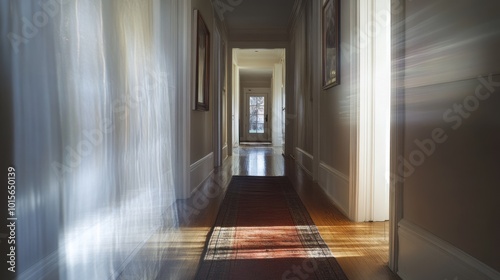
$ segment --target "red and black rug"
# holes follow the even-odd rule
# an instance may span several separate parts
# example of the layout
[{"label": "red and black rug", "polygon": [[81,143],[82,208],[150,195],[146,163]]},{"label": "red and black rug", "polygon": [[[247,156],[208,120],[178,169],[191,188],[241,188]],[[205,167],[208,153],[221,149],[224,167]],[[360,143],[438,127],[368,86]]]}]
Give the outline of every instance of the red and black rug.
[{"label": "red and black rug", "polygon": [[220,208],[215,224],[211,231],[197,272],[196,279],[259,279],[347,279],[344,273],[321,236],[302,202],[287,177],[258,177],[236,176],[232,179]]}]

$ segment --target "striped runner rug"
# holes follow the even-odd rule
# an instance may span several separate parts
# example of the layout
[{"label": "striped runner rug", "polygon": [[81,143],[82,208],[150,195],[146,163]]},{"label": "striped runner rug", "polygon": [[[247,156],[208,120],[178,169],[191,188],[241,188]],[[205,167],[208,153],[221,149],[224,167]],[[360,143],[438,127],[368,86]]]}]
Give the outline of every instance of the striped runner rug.
[{"label": "striped runner rug", "polygon": [[287,177],[266,177],[234,176],[229,185],[224,199],[222,203],[214,226],[208,236],[206,246],[195,279],[250,279],[254,280],[269,279],[347,279],[344,273],[321,236],[301,200]]}]

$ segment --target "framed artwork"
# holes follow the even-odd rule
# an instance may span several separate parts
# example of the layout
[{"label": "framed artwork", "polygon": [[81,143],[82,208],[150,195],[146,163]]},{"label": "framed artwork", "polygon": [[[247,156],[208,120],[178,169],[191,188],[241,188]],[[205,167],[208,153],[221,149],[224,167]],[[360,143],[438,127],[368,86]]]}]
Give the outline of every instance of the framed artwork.
[{"label": "framed artwork", "polygon": [[322,21],[323,41],[323,88],[326,89],[340,84],[340,61],[339,42],[340,38],[339,34],[340,16],[340,0],[326,0],[323,7]]},{"label": "framed artwork", "polygon": [[194,14],[196,30],[196,55],[195,78],[195,97],[194,95],[195,104],[194,109],[200,111],[209,111],[209,97],[210,75],[210,33],[199,11],[195,9]]}]

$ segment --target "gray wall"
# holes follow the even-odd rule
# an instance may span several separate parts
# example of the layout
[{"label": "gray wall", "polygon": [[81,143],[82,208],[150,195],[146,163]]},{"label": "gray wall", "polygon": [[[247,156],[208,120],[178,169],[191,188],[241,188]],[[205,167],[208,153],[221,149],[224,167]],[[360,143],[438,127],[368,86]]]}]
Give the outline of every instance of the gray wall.
[{"label": "gray wall", "polygon": [[[198,161],[214,151],[213,146],[213,109],[214,111],[213,102],[213,86],[216,81],[213,71],[211,71],[210,90],[209,111],[191,111],[191,144],[190,163],[192,164]],[[213,69],[213,65],[214,61],[213,57],[214,49],[214,32],[213,28],[214,18],[214,13],[210,1],[200,0],[192,0],[192,9],[198,9],[200,12],[209,30],[211,37],[211,46],[210,69]],[[189,95],[193,93],[185,93]]]},{"label": "gray wall", "polygon": [[[288,134],[294,134],[286,141],[294,141],[293,148],[297,147],[314,156],[314,116],[317,112],[313,110],[314,102],[318,102],[320,111],[319,122],[319,160],[348,177],[349,173],[350,127],[351,116],[350,107],[350,98],[356,98],[357,93],[352,90],[353,81],[350,76],[351,64],[349,53],[340,57],[341,70],[340,85],[324,90],[319,93],[313,92],[313,83],[317,83],[321,78],[312,75],[313,67],[319,68],[323,67],[317,63],[322,55],[320,51],[314,49],[314,33],[322,32],[313,28],[313,20],[318,20],[312,15],[312,9],[319,7],[312,1],[308,1],[292,32],[291,51],[292,60],[287,71],[288,94],[294,97],[287,96],[287,112],[289,119],[286,128]],[[350,44],[351,37],[351,16],[350,3],[346,1],[341,1],[341,15],[340,45]]]},{"label": "gray wall", "polygon": [[[457,247],[500,272],[500,227],[498,220],[500,209],[498,205],[500,194],[500,150],[498,146],[500,142],[500,82],[500,20],[499,16],[500,5],[499,1],[406,1],[406,23],[405,114],[404,139],[406,163],[404,189],[404,218]],[[425,155],[414,141],[425,141],[428,150]],[[438,142],[429,140],[436,128],[444,135],[436,138]],[[483,81],[491,79],[498,82],[493,86],[486,86]]]},{"label": "gray wall", "polygon": [[[350,145],[356,143],[351,143],[350,138],[350,122],[352,116],[350,110],[350,102],[351,98],[356,98],[358,93],[353,91],[353,81],[350,74],[352,65],[351,58],[347,49],[341,48],[340,73],[340,85],[328,89],[321,94],[320,107],[320,146],[321,144],[320,160],[347,176],[349,175],[349,157]],[[340,45],[341,46],[350,45],[351,35],[351,18],[352,14],[349,1],[341,1]]]},{"label": "gray wall", "polygon": [[310,59],[311,55],[311,50],[307,48],[310,41],[308,35],[311,35],[307,31],[310,25],[306,16],[307,11],[304,10],[299,18],[293,35],[295,40],[291,43],[295,45],[293,49],[294,68],[292,72],[290,72],[293,76],[292,81],[295,91],[295,122],[296,128],[295,143],[297,148],[299,148],[312,155],[313,151],[313,127],[312,123],[313,119],[312,104],[311,96],[312,96],[309,72],[310,72],[311,67],[307,65],[312,63]]}]

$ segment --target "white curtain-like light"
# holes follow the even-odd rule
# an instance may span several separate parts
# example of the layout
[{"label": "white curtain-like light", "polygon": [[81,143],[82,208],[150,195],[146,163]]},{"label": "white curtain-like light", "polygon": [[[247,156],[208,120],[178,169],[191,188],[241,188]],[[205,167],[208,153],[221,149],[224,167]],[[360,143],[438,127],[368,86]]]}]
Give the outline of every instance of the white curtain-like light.
[{"label": "white curtain-like light", "polygon": [[[174,36],[168,28],[162,27],[165,20],[159,19],[155,9],[168,9],[169,1],[115,0],[111,1],[91,0],[47,0],[43,1],[1,1],[0,16],[2,23],[2,38],[9,38],[9,44],[2,46],[2,56],[10,65],[2,65],[3,70],[10,68],[12,89],[9,93],[13,98],[14,160],[18,177],[17,273],[23,279],[111,279],[119,276],[140,279],[154,279],[162,268],[162,262],[168,249],[156,237],[153,245],[151,237],[161,232],[161,237],[167,239],[177,224],[172,205],[175,200],[172,172],[174,128],[172,122],[175,86],[173,76],[175,49],[169,49],[162,38]],[[146,250],[151,259],[140,257]]]}]

